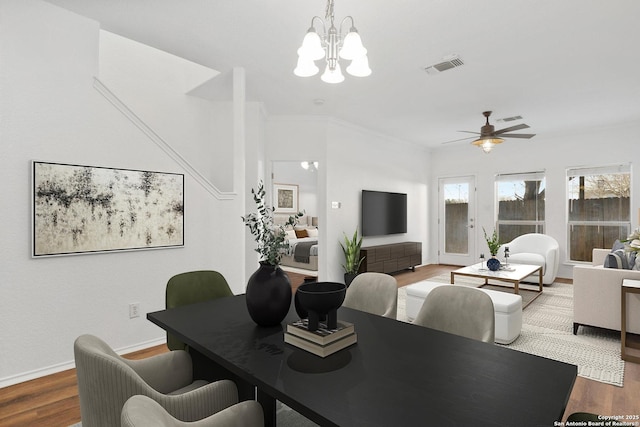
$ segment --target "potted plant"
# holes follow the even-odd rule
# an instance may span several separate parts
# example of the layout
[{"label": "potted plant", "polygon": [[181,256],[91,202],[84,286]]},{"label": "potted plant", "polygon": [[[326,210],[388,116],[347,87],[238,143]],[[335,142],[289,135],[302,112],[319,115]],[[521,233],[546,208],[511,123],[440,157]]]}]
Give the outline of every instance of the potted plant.
[{"label": "potted plant", "polygon": [[487,262],[487,267],[493,271],[497,271],[500,267],[500,263],[496,256],[501,246],[497,233],[495,229],[490,237],[488,236],[484,227],[483,228],[484,236],[488,246],[490,252],[492,256]]},{"label": "potted plant", "polygon": [[263,326],[274,326],[280,323],[288,313],[292,295],[290,282],[287,275],[279,266],[282,256],[288,247],[286,240],[285,226],[294,226],[303,213],[299,212],[289,217],[286,223],[282,225],[275,224],[273,216],[274,209],[265,202],[266,191],[261,180],[257,189],[250,190],[257,207],[257,212],[252,212],[240,218],[249,229],[257,244],[256,250],[260,255],[260,267],[249,279],[246,290],[246,301],[249,314],[256,324]]},{"label": "potted plant", "polygon": [[345,272],[344,276],[346,285],[348,286],[358,273],[358,270],[364,258],[360,258],[360,250],[362,243],[362,237],[358,238],[357,228],[350,240],[344,232],[344,244],[340,242],[345,258],[345,263],[342,265]]}]

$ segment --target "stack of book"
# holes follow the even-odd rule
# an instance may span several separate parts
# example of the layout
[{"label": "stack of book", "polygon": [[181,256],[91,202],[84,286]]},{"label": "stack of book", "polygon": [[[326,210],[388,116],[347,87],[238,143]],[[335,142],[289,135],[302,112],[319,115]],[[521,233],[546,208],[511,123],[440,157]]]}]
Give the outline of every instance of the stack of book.
[{"label": "stack of book", "polygon": [[315,331],[309,331],[307,327],[307,320],[303,319],[287,325],[287,329],[284,335],[284,342],[288,343],[309,352],[321,357],[326,357],[357,342],[357,335],[355,332],[354,325],[348,322],[338,321],[336,329],[327,329],[326,324],[320,323],[319,328]]}]

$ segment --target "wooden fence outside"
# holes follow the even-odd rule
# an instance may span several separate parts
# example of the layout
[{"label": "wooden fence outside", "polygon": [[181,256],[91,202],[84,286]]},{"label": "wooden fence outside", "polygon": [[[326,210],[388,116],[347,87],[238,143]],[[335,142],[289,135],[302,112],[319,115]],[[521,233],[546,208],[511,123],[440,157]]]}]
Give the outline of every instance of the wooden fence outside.
[{"label": "wooden fence outside", "polygon": [[[569,221],[593,221],[594,225],[573,225],[570,234],[569,248],[572,260],[591,262],[592,248],[610,248],[616,239],[622,240],[626,238],[629,232],[629,225],[600,225],[596,222],[604,222],[620,221],[630,223],[630,198],[602,198],[599,199],[572,200],[569,215]],[[467,203],[446,203],[445,208],[445,250],[449,253],[465,253],[467,249],[467,227],[469,223]],[[500,220],[535,220],[537,211],[539,220],[545,220],[545,203],[543,202],[515,200],[517,201],[501,201],[499,206],[501,215]],[[501,224],[498,231],[501,243],[505,243],[520,235],[533,232],[540,232],[534,224],[521,225]],[[565,215],[564,211],[553,211],[553,215]],[[493,232],[493,227],[487,229],[488,234]]]}]

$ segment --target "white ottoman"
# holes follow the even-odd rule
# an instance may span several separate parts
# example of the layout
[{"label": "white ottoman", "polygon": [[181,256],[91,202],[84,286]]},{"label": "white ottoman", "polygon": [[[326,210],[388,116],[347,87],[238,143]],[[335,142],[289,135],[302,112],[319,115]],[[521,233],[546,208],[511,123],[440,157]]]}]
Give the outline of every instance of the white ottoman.
[{"label": "white ottoman", "polygon": [[[520,295],[480,288],[476,288],[490,296],[494,305],[495,321],[495,343],[508,344],[512,342],[520,335],[522,326],[522,298]],[[426,297],[431,290],[439,286],[453,286],[448,284],[426,281],[421,281],[406,287],[406,313],[409,321],[413,321],[417,315]]]},{"label": "white ottoman", "polygon": [[495,342],[501,344],[508,344],[514,341],[520,335],[522,327],[522,297],[516,294],[486,289],[481,288],[477,288],[490,296],[494,305],[495,321]]},{"label": "white ottoman", "polygon": [[413,322],[422,306],[426,297],[431,290],[439,286],[448,286],[442,283],[432,282],[425,280],[406,286],[406,314],[408,321]]}]

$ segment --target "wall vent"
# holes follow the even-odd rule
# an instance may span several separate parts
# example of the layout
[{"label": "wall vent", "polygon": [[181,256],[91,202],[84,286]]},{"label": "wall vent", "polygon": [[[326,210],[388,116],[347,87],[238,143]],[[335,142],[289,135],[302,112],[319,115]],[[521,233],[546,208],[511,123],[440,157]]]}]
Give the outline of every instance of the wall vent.
[{"label": "wall vent", "polygon": [[444,71],[458,67],[464,65],[463,60],[459,56],[454,54],[444,58],[443,57],[444,61],[424,68],[427,74],[434,75]]}]

